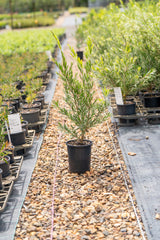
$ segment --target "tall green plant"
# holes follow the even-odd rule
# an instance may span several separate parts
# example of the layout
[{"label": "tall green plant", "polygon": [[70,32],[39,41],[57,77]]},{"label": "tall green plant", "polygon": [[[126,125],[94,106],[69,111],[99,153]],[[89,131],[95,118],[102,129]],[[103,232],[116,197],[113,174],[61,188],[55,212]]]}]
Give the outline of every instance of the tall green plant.
[{"label": "tall green plant", "polygon": [[[93,47],[92,44],[91,39],[88,39],[87,44],[86,53],[85,51],[86,62],[84,63],[78,58],[76,53],[72,47],[70,52],[76,61],[77,66],[79,70],[79,74],[74,74],[73,67],[73,62],[68,66],[67,61],[63,52],[59,40],[53,32],[53,35],[56,40],[61,51],[62,57],[62,63],[55,62],[60,70],[60,76],[63,82],[64,90],[65,95],[64,100],[66,104],[66,107],[62,107],[59,102],[55,102],[56,107],[58,108],[60,113],[67,117],[71,121],[71,125],[63,124],[65,125],[59,124],[62,129],[69,134],[74,138],[76,138],[78,143],[82,144],[86,133],[90,128],[103,121],[109,116],[105,113],[108,103],[104,100],[96,98],[96,93],[94,89],[94,81],[91,73],[92,69],[92,62],[90,57],[92,52]],[[106,91],[106,95],[109,93]]]}]

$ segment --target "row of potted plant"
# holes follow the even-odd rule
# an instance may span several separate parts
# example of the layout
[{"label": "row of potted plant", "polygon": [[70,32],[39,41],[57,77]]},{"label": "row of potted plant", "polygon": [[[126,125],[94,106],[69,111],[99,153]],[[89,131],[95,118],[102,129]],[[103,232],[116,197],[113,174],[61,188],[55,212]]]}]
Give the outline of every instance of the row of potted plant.
[{"label": "row of potted plant", "polygon": [[[85,40],[89,34],[93,43],[92,59],[94,74],[99,81],[102,87],[106,87],[110,88],[119,87],[121,88],[124,105],[129,105],[128,96],[134,96],[138,94],[140,97],[143,96],[143,102],[145,107],[160,107],[160,93],[159,77],[160,71],[159,48],[159,31],[158,24],[160,5],[156,2],[147,2],[139,3],[130,1],[126,6],[122,4],[121,8],[112,3],[107,9],[103,9],[97,12],[92,10],[84,22],[79,27],[76,34],[78,39]],[[135,114],[135,103],[131,103],[133,111],[129,112]],[[125,106],[117,106],[121,108]]]}]

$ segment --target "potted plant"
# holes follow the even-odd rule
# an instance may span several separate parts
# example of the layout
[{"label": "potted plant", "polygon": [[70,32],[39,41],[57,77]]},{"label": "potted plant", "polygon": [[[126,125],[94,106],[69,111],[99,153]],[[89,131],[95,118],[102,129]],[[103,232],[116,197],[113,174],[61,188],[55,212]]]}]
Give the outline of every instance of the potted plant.
[{"label": "potted plant", "polygon": [[82,48],[84,43],[84,36],[83,29],[79,28],[81,27],[76,27],[76,34],[75,32],[76,44],[77,49],[76,52],[78,57],[82,60],[83,60],[83,52]]},{"label": "potted plant", "polygon": [[[59,112],[68,118],[71,122],[71,124],[64,123],[59,125],[65,132],[71,135],[72,139],[66,143],[68,152],[69,162],[69,168],[70,172],[83,173],[90,170],[90,162],[92,141],[86,139],[86,134],[90,128],[103,121],[109,116],[105,111],[108,104],[105,100],[100,99],[96,98],[96,93],[94,89],[94,81],[91,72],[92,68],[92,64],[90,56],[92,51],[92,44],[89,38],[87,42],[87,46],[85,54],[86,58],[86,63],[83,63],[77,56],[76,52],[72,48],[71,51],[72,55],[76,61],[79,70],[79,74],[74,74],[73,69],[73,61],[70,66],[68,65],[59,41],[53,32],[53,34],[61,51],[62,57],[62,63],[55,62],[60,70],[60,76],[63,82],[64,90],[65,95],[64,100],[67,106],[65,107],[60,106],[59,102],[55,102],[55,106],[59,109]],[[107,96],[108,92],[106,89],[105,93]]]},{"label": "potted plant", "polygon": [[[10,169],[9,167],[10,159],[8,155],[7,157],[8,151],[6,151],[6,147],[5,132],[5,116],[6,118],[5,112],[1,106],[0,109],[0,169],[2,169],[2,171],[0,171],[0,176],[2,173],[2,178],[3,178],[9,175],[10,173]],[[0,177],[0,189],[2,188],[1,175]]]},{"label": "potted plant", "polygon": [[149,108],[160,107],[160,94],[159,89],[160,91],[159,82],[159,77],[156,76],[156,69],[152,69],[150,70],[152,77],[148,78],[144,83],[143,89],[140,92],[140,97],[144,106],[144,107]]},{"label": "potted plant", "polygon": [[133,100],[135,96],[140,89],[143,89],[149,79],[151,79],[153,75],[153,71],[150,71],[146,73],[146,74],[142,76],[141,71],[141,67],[136,64],[137,57],[132,55],[132,53],[131,49],[127,46],[122,50],[118,53],[118,49],[116,56],[112,51],[110,52],[104,53],[99,62],[97,67],[96,68],[97,74],[100,79],[103,79],[103,86],[107,86],[112,88],[116,87],[120,87],[122,92],[123,104],[117,104],[118,115],[132,115],[136,113],[136,105],[134,101]]},{"label": "potted plant", "polygon": [[38,102],[33,104],[34,101],[36,97],[36,94],[30,85],[26,85],[27,96],[26,99],[27,104],[24,104],[22,108],[24,108],[21,111],[21,115],[23,119],[29,123],[34,123],[39,121],[40,111],[40,109],[41,103]]}]

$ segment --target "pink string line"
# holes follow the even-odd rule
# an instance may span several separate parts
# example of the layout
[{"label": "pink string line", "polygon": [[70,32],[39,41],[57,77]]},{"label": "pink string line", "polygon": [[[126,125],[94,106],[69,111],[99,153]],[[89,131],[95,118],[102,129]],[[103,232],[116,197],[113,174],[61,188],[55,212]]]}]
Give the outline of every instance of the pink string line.
[{"label": "pink string line", "polygon": [[57,169],[59,158],[59,147],[62,136],[62,132],[60,132],[59,137],[57,144],[57,149],[56,162],[54,176],[53,192],[52,203],[52,210],[51,214],[52,216],[52,220],[51,235],[51,240],[53,240],[54,223],[54,218],[55,212],[54,207],[55,197],[56,183],[56,179]]}]

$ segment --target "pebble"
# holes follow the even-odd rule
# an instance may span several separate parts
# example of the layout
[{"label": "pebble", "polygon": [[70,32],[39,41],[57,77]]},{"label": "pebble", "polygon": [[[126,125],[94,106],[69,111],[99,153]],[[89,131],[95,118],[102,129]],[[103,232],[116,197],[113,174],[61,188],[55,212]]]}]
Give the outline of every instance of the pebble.
[{"label": "pebble", "polygon": [[109,232],[107,231],[103,231],[103,234],[106,236],[110,235],[109,234]]},{"label": "pebble", "polygon": [[127,229],[125,228],[123,228],[119,231],[123,232],[127,232]]}]

